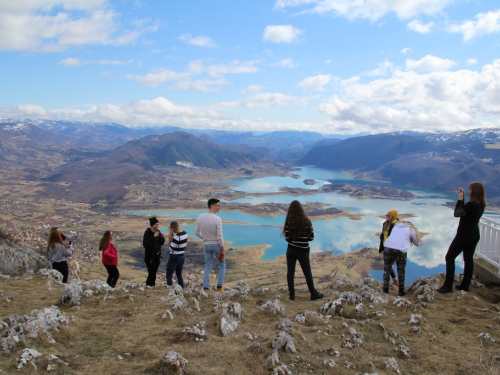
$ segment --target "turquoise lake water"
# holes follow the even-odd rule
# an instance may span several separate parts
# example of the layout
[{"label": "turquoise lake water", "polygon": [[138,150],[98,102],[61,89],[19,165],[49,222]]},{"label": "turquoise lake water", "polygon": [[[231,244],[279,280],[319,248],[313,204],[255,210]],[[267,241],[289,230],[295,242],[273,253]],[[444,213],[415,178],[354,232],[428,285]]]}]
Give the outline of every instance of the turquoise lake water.
[{"label": "turquoise lake water", "polygon": [[[356,180],[347,174],[337,171],[331,171],[313,167],[304,167],[294,173],[300,175],[299,179],[288,177],[240,178],[219,184],[230,185],[233,190],[249,193],[247,198],[234,200],[230,202],[257,204],[273,202],[288,203],[295,199],[303,202],[321,202],[330,206],[350,211],[350,213],[363,215],[361,220],[353,220],[343,217],[326,220],[313,220],[315,239],[311,244],[311,252],[332,251],[336,254],[347,253],[362,247],[379,247],[379,238],[374,234],[381,231],[383,220],[380,216],[395,208],[401,214],[411,213],[417,215],[411,221],[422,232],[430,234],[424,237],[424,245],[420,247],[411,247],[408,251],[408,262],[406,270],[406,281],[407,285],[419,277],[431,275],[445,271],[444,258],[449,245],[455,234],[459,219],[454,218],[452,209],[443,205],[447,202],[456,202],[456,195],[393,184],[381,183]],[[268,261],[286,253],[286,242],[280,235],[285,215],[270,217],[258,216],[236,211],[224,211],[224,206],[227,202],[222,201],[220,215],[223,221],[234,221],[240,224],[224,223],[223,228],[224,239],[231,242],[230,247],[241,247],[265,244],[269,245],[262,258]],[[280,187],[291,187],[315,190],[325,183],[348,182],[352,184],[376,184],[404,188],[416,195],[416,199],[405,201],[389,199],[354,199],[344,194],[330,193],[319,193],[304,196],[276,195],[253,197],[250,193],[271,193],[278,192]],[[195,210],[169,211],[156,210],[154,211],[126,211],[130,213],[165,216],[163,223],[195,217],[207,210]],[[187,231],[190,236],[194,237],[194,225],[182,225],[182,229]],[[382,280],[382,271],[371,271],[371,277]],[[319,182],[312,186],[303,184],[303,179],[313,179]],[[457,273],[461,270],[463,265],[461,255],[457,259]]]}]

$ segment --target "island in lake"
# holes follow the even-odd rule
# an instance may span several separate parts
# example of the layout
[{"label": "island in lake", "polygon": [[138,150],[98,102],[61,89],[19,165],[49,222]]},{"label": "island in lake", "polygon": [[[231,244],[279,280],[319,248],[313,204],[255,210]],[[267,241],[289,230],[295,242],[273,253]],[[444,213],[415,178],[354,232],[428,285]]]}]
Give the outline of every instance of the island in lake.
[{"label": "island in lake", "polygon": [[306,179],[302,182],[306,185],[313,185],[319,183],[313,179]]}]

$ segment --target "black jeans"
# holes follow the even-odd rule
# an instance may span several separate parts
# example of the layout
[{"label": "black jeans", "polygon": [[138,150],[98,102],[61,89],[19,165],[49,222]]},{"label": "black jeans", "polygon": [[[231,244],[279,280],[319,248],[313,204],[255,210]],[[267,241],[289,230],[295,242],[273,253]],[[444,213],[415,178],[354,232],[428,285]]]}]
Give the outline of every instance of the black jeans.
[{"label": "black jeans", "polygon": [[109,286],[114,288],[118,280],[119,276],[119,272],[117,266],[104,265],[108,273],[108,276],[107,283]]},{"label": "black jeans", "polygon": [[160,262],[159,258],[158,260],[155,259],[151,262],[146,262],[146,264],[148,272],[148,276],[146,281],[146,285],[149,286],[155,286],[156,277],[157,271],[159,267]]},{"label": "black jeans", "polygon": [[473,258],[477,244],[480,238],[478,235],[457,235],[453,240],[449,248],[445,258],[446,262],[446,277],[444,285],[448,287],[452,288],[455,274],[455,260],[459,254],[463,251],[464,267],[464,276],[461,285],[466,291],[469,287],[472,279],[474,265]]},{"label": "black jeans", "polygon": [[173,274],[175,270],[177,278],[178,283],[183,289],[184,287],[182,272],[185,259],[185,254],[175,255],[170,254],[169,259],[166,266],[166,275],[167,285],[173,285]]},{"label": "black jeans", "polygon": [[69,272],[68,265],[67,261],[64,261],[60,262],[56,262],[52,263],[52,268],[60,272],[63,276],[62,284],[63,283],[67,283]]},{"label": "black jeans", "polygon": [[397,270],[399,283],[399,291],[404,291],[405,275],[405,269],[407,261],[407,253],[394,249],[385,247],[383,252],[384,256],[384,272],[383,277],[384,289],[389,289],[390,275],[392,270],[392,266],[395,260],[397,266]]},{"label": "black jeans", "polygon": [[287,280],[289,292],[290,296],[295,296],[294,281],[296,263],[298,260],[304,274],[309,291],[312,297],[318,293],[315,289],[311,269],[309,257],[309,251],[303,251],[297,250],[290,246],[288,246],[286,254],[287,264]]}]

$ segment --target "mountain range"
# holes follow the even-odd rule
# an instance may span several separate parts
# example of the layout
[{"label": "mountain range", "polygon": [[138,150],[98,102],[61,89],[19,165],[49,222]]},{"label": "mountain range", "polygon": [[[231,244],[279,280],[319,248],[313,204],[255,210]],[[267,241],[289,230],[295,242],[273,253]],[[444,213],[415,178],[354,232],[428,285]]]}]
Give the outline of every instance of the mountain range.
[{"label": "mountain range", "polygon": [[330,145],[314,148],[297,162],[303,165],[309,164],[328,169],[348,170],[359,176],[366,178],[445,191],[458,191],[459,186],[467,186],[474,181],[482,182],[486,186],[490,202],[498,204],[500,196],[500,150],[486,149],[484,144],[493,143],[500,143],[500,129],[477,129],[449,134],[406,135],[393,133],[350,138]]},{"label": "mountain range", "polygon": [[354,137],[342,140],[327,137],[315,132],[279,131],[256,135],[250,132],[212,131],[207,132],[197,129],[182,130],[176,127],[150,128],[130,128],[117,124],[32,120],[8,120],[0,124],[0,162],[18,166],[33,179],[43,179],[49,194],[62,194],[76,200],[95,202],[102,199],[116,201],[122,198],[126,192],[126,186],[143,181],[154,183],[159,181],[154,172],[156,167],[180,165],[216,169],[235,168],[257,163],[262,166],[280,163],[299,165],[313,165],[322,168],[349,171],[358,177],[445,191],[456,191],[459,186],[466,186],[473,181],[483,182],[487,189],[489,203],[500,204],[500,151],[483,147],[489,143],[500,143],[500,128],[480,129],[444,134],[392,133]]}]

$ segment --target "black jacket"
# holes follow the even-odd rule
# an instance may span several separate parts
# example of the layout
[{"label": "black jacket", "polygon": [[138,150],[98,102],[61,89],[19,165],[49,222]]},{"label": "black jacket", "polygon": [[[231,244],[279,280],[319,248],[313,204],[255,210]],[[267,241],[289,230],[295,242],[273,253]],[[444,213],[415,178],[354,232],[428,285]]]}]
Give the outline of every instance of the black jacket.
[{"label": "black jacket", "polygon": [[161,232],[158,230],[159,234],[156,238],[154,235],[155,233],[149,227],[144,234],[143,241],[143,245],[145,249],[145,256],[144,261],[145,259],[146,264],[155,263],[159,265],[160,263],[161,251],[161,247],[165,242],[165,238],[161,236]]},{"label": "black jacket", "polygon": [[[382,227],[382,231],[380,235],[380,242],[379,249],[379,253],[382,253],[384,249],[384,238],[383,231],[384,227]],[[391,233],[393,228],[396,223],[391,223],[391,224],[388,231],[388,236],[386,237],[389,237]],[[397,221],[399,221],[398,218]]]}]

